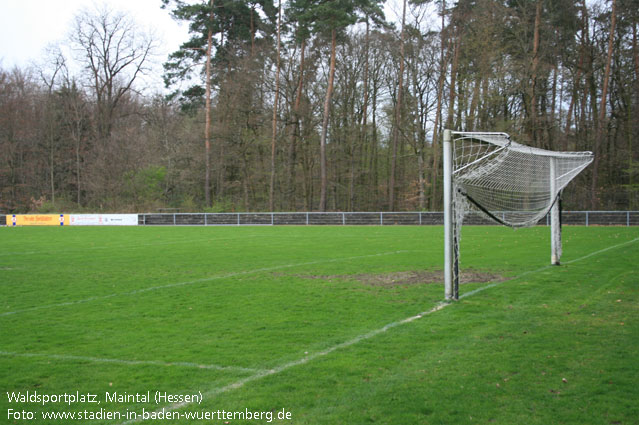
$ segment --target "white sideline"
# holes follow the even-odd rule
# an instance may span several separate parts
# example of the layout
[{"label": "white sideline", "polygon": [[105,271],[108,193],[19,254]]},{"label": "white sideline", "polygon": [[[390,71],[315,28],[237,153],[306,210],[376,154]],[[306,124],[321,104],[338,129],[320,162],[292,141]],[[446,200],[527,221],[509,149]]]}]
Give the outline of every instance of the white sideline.
[{"label": "white sideline", "polygon": [[0,356],[15,357],[28,357],[61,360],[82,361],[98,363],[109,363],[129,365],[145,365],[169,367],[179,367],[203,369],[224,370],[253,373],[262,373],[264,370],[252,368],[247,368],[236,366],[224,366],[212,364],[203,364],[191,362],[164,362],[156,360],[132,360],[94,357],[69,355],[38,353],[23,353],[0,351]]},{"label": "white sideline", "polygon": [[222,279],[230,278],[257,273],[277,270],[302,266],[343,261],[404,253],[409,251],[404,250],[358,256],[337,258],[312,261],[313,262],[295,263],[282,265],[243,271],[221,275],[213,276],[192,280],[157,286],[143,288],[131,291],[116,293],[60,303],[37,306],[18,310],[0,313],[0,317],[12,315],[20,313],[33,311],[50,308],[61,307],[85,303],[99,300],[103,300],[119,296],[134,295],[157,290],[182,286]]},{"label": "white sideline", "polygon": [[[450,305],[455,305],[455,303],[442,301],[429,310],[407,318],[402,320],[390,323],[380,328],[358,336],[352,339],[320,351],[290,362],[269,370],[262,371],[239,380],[223,387],[215,388],[203,394],[208,397],[227,392],[241,387],[248,383],[273,375],[278,374],[296,366],[308,363],[313,360],[327,355],[337,350],[349,347],[358,343],[376,336],[400,325],[410,323],[431,314],[441,310]],[[558,267],[553,265],[548,265],[543,267],[530,271],[521,274],[505,281],[488,284],[460,296],[460,299],[468,297],[504,283],[516,280],[525,276],[537,273],[547,269]],[[574,263],[591,257],[595,255],[639,241],[639,237],[635,239],[602,249],[586,255],[582,257],[565,262],[564,264]],[[193,403],[181,402],[183,403],[174,403],[157,410],[156,413],[176,410]],[[120,425],[126,425],[140,421],[136,419],[123,422]]]}]

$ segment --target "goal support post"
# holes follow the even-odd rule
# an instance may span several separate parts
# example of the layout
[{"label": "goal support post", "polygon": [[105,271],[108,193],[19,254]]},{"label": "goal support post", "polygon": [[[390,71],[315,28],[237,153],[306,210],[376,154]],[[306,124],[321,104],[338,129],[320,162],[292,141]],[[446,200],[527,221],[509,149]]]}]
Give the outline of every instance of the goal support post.
[{"label": "goal support post", "polygon": [[456,299],[453,293],[457,292],[455,287],[459,280],[454,276],[455,248],[453,240],[453,226],[452,183],[452,151],[451,130],[446,129],[443,133],[443,171],[444,179],[443,183],[444,213],[444,268],[445,298],[448,300]]},{"label": "goal support post", "polygon": [[554,158],[550,158],[550,178],[551,192],[558,193],[554,201],[550,211],[551,239],[551,265],[560,265],[561,253],[562,253],[561,224],[561,193],[557,189],[557,160]]}]

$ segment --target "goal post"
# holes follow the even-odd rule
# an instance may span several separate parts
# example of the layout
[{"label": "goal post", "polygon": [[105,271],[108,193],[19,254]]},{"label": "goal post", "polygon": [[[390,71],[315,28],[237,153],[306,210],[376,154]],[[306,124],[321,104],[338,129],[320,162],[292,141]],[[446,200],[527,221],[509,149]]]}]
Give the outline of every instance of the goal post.
[{"label": "goal post", "polygon": [[453,254],[454,249],[453,234],[453,223],[452,214],[453,210],[452,197],[452,149],[451,130],[445,129],[443,135],[443,173],[444,177],[443,181],[444,215],[444,232],[445,254],[444,270],[445,294],[445,299],[457,299],[454,295],[455,289],[458,289],[458,278],[454,272],[454,267],[453,262],[456,261],[458,256]]},{"label": "goal post", "polygon": [[551,264],[559,265],[562,251],[561,240],[561,193],[568,183],[593,161],[592,152],[558,152],[525,146],[512,140],[508,134],[496,132],[460,132],[446,129],[443,133],[444,227],[445,258],[444,265],[445,297],[449,300],[457,300],[459,291],[459,244],[463,219],[469,211],[474,210],[491,220],[510,227],[527,227],[535,225],[546,215],[550,215],[551,233]]},{"label": "goal post", "polygon": [[551,242],[551,265],[559,265],[562,251],[561,234],[561,193],[556,191],[557,181],[556,182],[557,174],[557,162],[556,158],[550,158],[550,189],[552,193],[557,193],[556,197],[550,210]]},{"label": "goal post", "polygon": [[454,218],[455,214],[453,196],[453,157],[452,134],[451,130],[444,130],[443,137],[443,143],[444,203],[445,262],[444,269],[445,291],[445,297],[448,301],[452,299],[457,300],[459,295],[459,229]]}]

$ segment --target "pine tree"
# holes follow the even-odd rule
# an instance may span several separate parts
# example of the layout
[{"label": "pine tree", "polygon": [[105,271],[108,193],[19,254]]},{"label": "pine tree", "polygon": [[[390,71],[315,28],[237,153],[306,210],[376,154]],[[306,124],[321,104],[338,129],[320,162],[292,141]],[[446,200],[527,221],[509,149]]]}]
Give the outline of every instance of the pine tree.
[{"label": "pine tree", "polygon": [[381,0],[297,0],[292,2],[292,8],[297,11],[296,16],[302,28],[308,28],[311,34],[317,34],[318,36],[330,38],[331,51],[330,51],[328,83],[323,108],[323,115],[320,139],[320,194],[319,211],[326,211],[328,177],[326,151],[328,127],[334,83],[337,40],[348,27],[356,23],[360,14],[382,16],[381,5]]},{"label": "pine tree", "polygon": [[[164,78],[166,87],[179,86],[171,96],[179,97],[184,109],[191,110],[205,104],[205,165],[204,198],[205,206],[211,206],[211,167],[210,163],[211,151],[211,93],[214,76],[212,67],[214,63],[219,65],[229,61],[226,45],[241,44],[250,45],[250,56],[254,54],[256,34],[259,29],[269,25],[263,21],[256,9],[260,8],[272,23],[275,19],[276,11],[272,0],[255,0],[251,1],[231,0],[207,0],[192,5],[180,0],[163,0],[163,8],[170,7],[172,16],[176,19],[189,22],[190,39],[181,45],[180,49],[169,56],[169,60],[164,65],[165,73]],[[192,78],[194,69],[201,69],[195,65],[202,63],[203,58],[205,62],[203,84],[196,84],[185,90],[178,88],[181,83]],[[224,161],[223,155],[220,155],[219,161]]]}]

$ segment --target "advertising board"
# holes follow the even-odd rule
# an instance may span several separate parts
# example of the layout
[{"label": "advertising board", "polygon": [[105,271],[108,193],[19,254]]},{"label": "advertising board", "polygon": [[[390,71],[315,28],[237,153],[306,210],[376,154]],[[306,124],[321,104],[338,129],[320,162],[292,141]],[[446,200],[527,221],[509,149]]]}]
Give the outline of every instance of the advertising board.
[{"label": "advertising board", "polygon": [[13,215],[7,215],[6,220],[7,226],[64,226],[66,223],[66,217],[62,214],[17,214]]},{"label": "advertising board", "polygon": [[79,226],[83,225],[87,226],[134,226],[138,224],[138,218],[137,214],[71,214],[66,215],[68,224],[72,226]]}]

